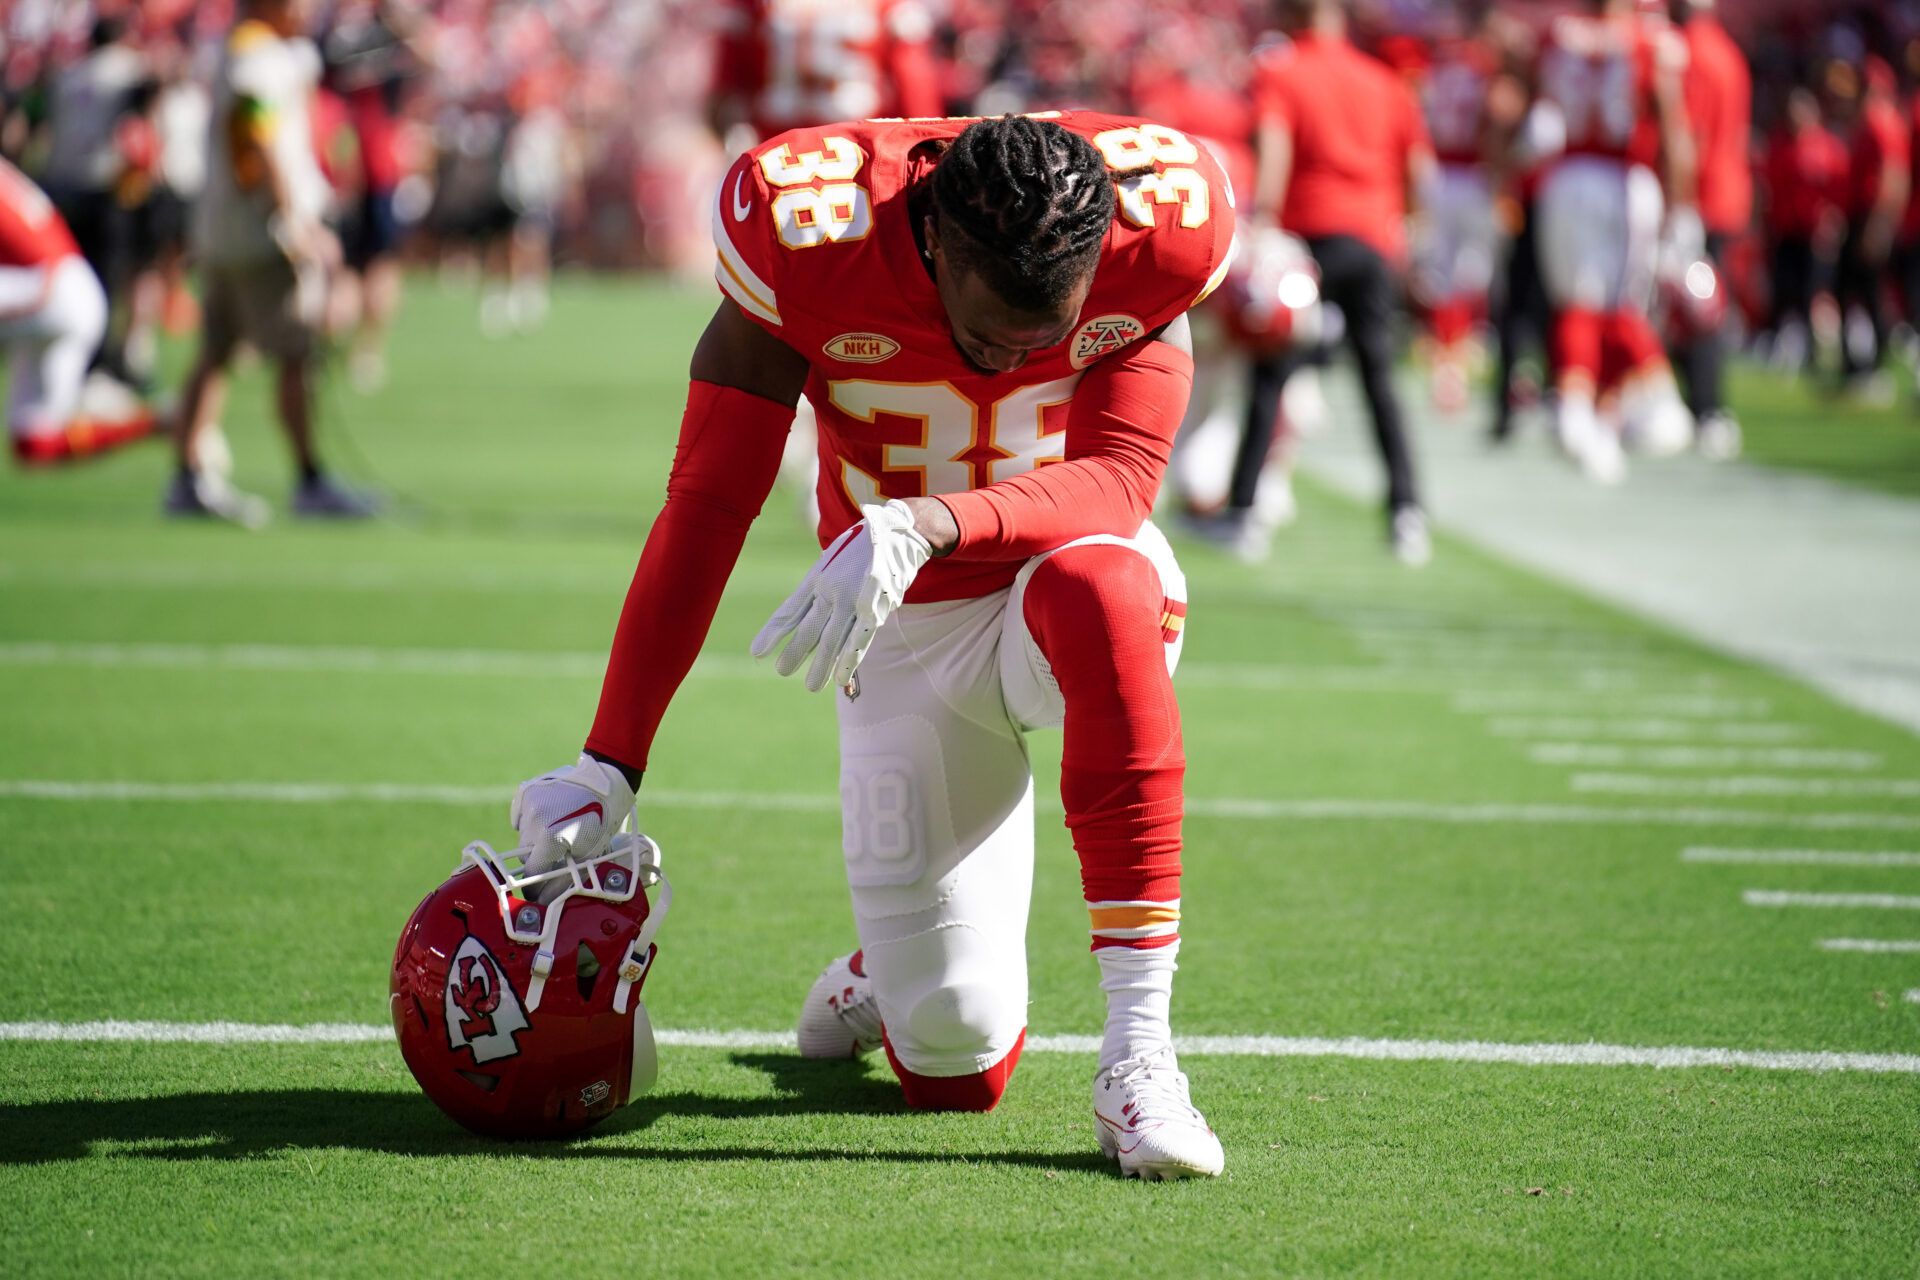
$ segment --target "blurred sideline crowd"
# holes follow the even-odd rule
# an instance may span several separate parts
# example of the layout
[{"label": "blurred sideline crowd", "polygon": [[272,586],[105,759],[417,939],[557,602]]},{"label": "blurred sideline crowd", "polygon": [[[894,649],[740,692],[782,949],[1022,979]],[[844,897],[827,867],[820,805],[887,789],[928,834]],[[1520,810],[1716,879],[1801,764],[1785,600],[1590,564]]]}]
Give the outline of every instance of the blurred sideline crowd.
[{"label": "blurred sideline crowd", "polygon": [[[231,358],[251,347],[277,366],[276,403],[297,464],[292,510],[315,516],[368,516],[378,503],[332,478],[314,455],[315,354],[337,350],[352,384],[378,387],[405,263],[434,263],[479,279],[477,324],[500,336],[541,323],[552,264],[708,272],[711,190],[733,154],[783,130],[842,118],[1092,108],[1143,115],[1205,141],[1240,191],[1243,240],[1234,276],[1202,317],[1197,393],[1171,479],[1192,527],[1252,560],[1291,514],[1292,444],[1325,413],[1314,375],[1343,344],[1356,358],[1387,477],[1388,540],[1404,560],[1428,554],[1419,488],[1390,368],[1410,334],[1440,415],[1473,412],[1484,365],[1491,389],[1477,411],[1496,443],[1536,412],[1573,463],[1598,482],[1619,481],[1631,452],[1737,454],[1741,436],[1720,389],[1724,353],[1742,348],[1857,399],[1891,402],[1920,317],[1920,1],[1666,0],[743,0],[14,0],[0,11],[0,328],[10,350],[8,421],[16,460],[30,465],[86,457],[170,427],[179,458],[166,509],[259,524],[267,504],[231,488],[218,420]],[[154,386],[157,333],[199,333],[199,356],[183,388]]]}]

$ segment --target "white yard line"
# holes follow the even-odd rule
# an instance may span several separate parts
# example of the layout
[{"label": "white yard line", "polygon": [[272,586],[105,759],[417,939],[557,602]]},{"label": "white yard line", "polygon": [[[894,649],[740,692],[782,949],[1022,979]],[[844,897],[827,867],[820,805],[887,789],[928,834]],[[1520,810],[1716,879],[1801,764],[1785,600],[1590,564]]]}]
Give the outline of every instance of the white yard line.
[{"label": "white yard line", "polygon": [[[1188,797],[1186,808],[1189,817],[1256,821],[1309,820],[1405,821],[1443,824],[1748,826],[1816,830],[1920,830],[1920,814],[1845,812],[1788,813],[1715,807],[1617,807],[1553,804],[1398,801],[1357,798],[1272,798]],[[0,798],[56,802],[97,801],[221,802],[310,804],[348,802],[467,805],[506,804],[512,787],[390,783],[299,782],[185,782],[0,779]],[[707,792],[648,788],[641,791],[641,807],[790,812],[838,812],[839,800],[833,793]],[[1058,802],[1043,798],[1038,805],[1045,812],[1059,813]]]},{"label": "white yard line", "polygon": [[1881,954],[1920,954],[1920,939],[1909,940],[1833,938],[1821,940],[1818,945],[1823,950],[1833,952],[1851,952]]},{"label": "white yard line", "polygon": [[1740,721],[1718,722],[1665,718],[1628,718],[1505,716],[1487,720],[1485,730],[1494,736],[1537,739],[1624,739],[1634,741],[1664,741],[1674,739],[1704,738],[1728,742],[1782,742],[1806,737],[1810,730],[1801,724],[1767,721]]},{"label": "white yard line", "polygon": [[1665,769],[1758,767],[1763,768],[1872,770],[1881,767],[1885,759],[1877,752],[1837,749],[1707,746],[1692,744],[1634,746],[1612,743],[1551,741],[1531,743],[1526,753],[1533,763],[1552,765],[1616,766]]},{"label": "white yard line", "polygon": [[1733,775],[1714,777],[1687,777],[1597,772],[1572,774],[1568,784],[1575,792],[1644,795],[1752,796],[1864,796],[1905,798],[1920,797],[1920,779],[1807,778],[1766,775]]},{"label": "white yard line", "polygon": [[1705,847],[1684,848],[1680,857],[1684,862],[1744,865],[1816,865],[1862,867],[1920,867],[1920,852],[1896,851],[1855,851]]},{"label": "white yard line", "polygon": [[[1779,1071],[1920,1074],[1920,1056],[1834,1051],[1775,1051],[1679,1046],[1633,1046],[1592,1043],[1515,1043],[1345,1037],[1292,1037],[1257,1035],[1203,1035],[1179,1037],[1176,1049],[1186,1057],[1339,1058],[1386,1061],[1437,1061],[1543,1066],[1594,1066],[1671,1068],[1738,1067]],[[84,1022],[25,1021],[0,1023],[0,1041],[234,1044],[325,1044],[389,1042],[394,1032],[387,1024],[329,1023],[292,1025],[219,1022],[96,1021]],[[779,1031],[664,1029],[655,1034],[665,1047],[792,1051],[793,1034]],[[1088,1035],[1034,1035],[1026,1040],[1026,1052],[1090,1055],[1099,1051],[1100,1037]]]},{"label": "white yard line", "polygon": [[1767,908],[1846,908],[1896,910],[1920,910],[1920,896],[1879,893],[1841,892],[1826,893],[1747,889],[1741,896],[1747,906]]}]

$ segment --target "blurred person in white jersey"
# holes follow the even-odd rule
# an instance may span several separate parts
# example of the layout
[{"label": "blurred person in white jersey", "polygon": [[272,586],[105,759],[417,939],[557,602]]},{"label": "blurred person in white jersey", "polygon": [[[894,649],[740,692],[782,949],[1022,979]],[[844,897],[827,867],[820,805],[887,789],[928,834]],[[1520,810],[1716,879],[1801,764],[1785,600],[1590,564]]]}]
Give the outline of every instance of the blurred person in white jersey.
[{"label": "blurred person in white jersey", "polygon": [[318,463],[312,438],[314,361],[328,273],[339,261],[339,246],[322,221],[329,193],[314,150],[310,111],[321,68],[319,53],[306,37],[304,0],[243,0],[216,70],[207,184],[195,212],[192,239],[201,269],[204,311],[200,352],[187,382],[177,429],[178,467],[165,496],[164,509],[171,515],[217,517],[251,527],[266,520],[266,503],[229,485],[208,434],[223,402],[227,371],[242,343],[257,349],[276,366],[276,408],[299,470],[291,507],[298,516],[362,518],[373,513],[372,501],[329,478]]},{"label": "blurred person in white jersey", "polygon": [[1662,17],[1637,12],[1634,0],[1586,0],[1584,11],[1558,16],[1548,30],[1538,67],[1538,96],[1528,128],[1534,138],[1556,133],[1562,146],[1546,168],[1538,201],[1540,266],[1553,316],[1551,327],[1558,440],[1580,469],[1599,483],[1617,482],[1626,472],[1623,445],[1659,455],[1688,446],[1695,428],[1649,314],[1660,259],[1694,261],[1704,256],[1704,230],[1695,202],[1695,151],[1687,121],[1682,84],[1687,44]]}]

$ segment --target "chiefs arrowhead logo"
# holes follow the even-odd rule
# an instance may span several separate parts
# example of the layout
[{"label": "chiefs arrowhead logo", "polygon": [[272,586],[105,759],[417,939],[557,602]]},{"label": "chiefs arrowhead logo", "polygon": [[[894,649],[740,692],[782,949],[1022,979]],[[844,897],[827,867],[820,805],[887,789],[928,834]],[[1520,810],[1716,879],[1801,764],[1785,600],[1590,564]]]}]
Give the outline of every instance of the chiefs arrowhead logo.
[{"label": "chiefs arrowhead logo", "polygon": [[898,342],[884,335],[870,332],[854,332],[840,335],[823,344],[823,352],[829,357],[841,361],[868,364],[885,361],[900,351],[901,347]]},{"label": "chiefs arrowhead logo", "polygon": [[1082,324],[1073,337],[1070,356],[1072,367],[1082,370],[1095,361],[1145,336],[1146,328],[1138,318],[1123,314],[1108,314],[1091,319]]},{"label": "chiefs arrowhead logo", "polygon": [[525,1010],[498,963],[480,939],[469,933],[450,961],[445,996],[445,1015],[450,1049],[468,1048],[478,1064],[518,1054],[516,1036],[530,1027]]}]

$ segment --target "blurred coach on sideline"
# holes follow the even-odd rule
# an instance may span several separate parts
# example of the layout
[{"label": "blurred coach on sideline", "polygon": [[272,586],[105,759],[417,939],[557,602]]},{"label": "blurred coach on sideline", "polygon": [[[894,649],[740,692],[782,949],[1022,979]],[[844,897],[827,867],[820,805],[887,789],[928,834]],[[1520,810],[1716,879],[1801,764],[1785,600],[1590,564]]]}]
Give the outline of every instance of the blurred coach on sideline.
[{"label": "blurred coach on sideline", "polygon": [[[1279,16],[1292,44],[1263,61],[1255,74],[1258,134],[1254,221],[1272,221],[1306,241],[1320,269],[1322,295],[1340,308],[1359,370],[1387,474],[1388,534],[1395,554],[1407,563],[1424,563],[1431,551],[1399,403],[1393,385],[1394,316],[1400,304],[1400,270],[1405,254],[1405,224],[1411,196],[1431,182],[1436,167],[1418,102],[1394,71],[1349,43],[1342,0],[1279,0]],[[1284,368],[1255,374],[1285,378]]]}]

